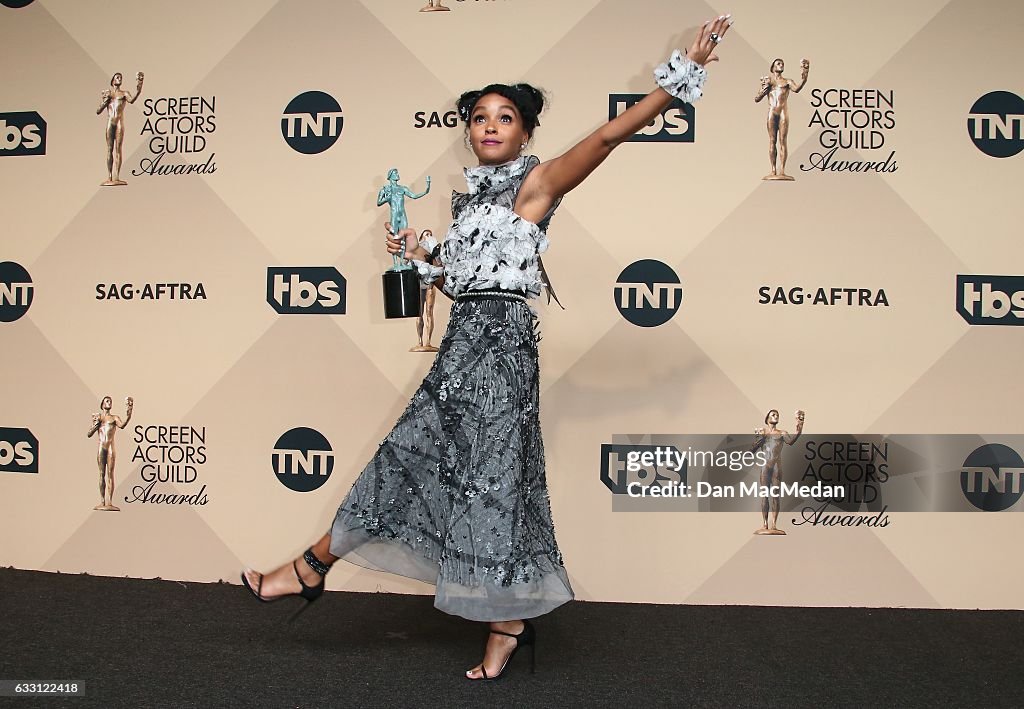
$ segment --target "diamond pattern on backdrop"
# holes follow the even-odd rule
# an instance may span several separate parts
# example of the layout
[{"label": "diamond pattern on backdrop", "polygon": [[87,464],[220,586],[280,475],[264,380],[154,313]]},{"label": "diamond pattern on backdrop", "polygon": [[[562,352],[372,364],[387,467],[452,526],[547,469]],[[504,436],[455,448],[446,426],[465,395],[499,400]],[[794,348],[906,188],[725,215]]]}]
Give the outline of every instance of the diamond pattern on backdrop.
[{"label": "diamond pattern on backdrop", "polygon": [[[623,145],[594,177],[567,198],[553,222],[547,263],[568,311],[543,306],[543,411],[553,505],[561,543],[580,598],[666,602],[841,603],[1007,607],[1018,604],[1022,580],[985,554],[973,553],[973,577],[994,579],[984,595],[916,552],[945,526],[937,515],[916,515],[879,534],[866,529],[850,550],[894,580],[883,594],[846,597],[844,573],[820,574],[801,587],[757,585],[766,562],[807,558],[836,531],[789,539],[765,557],[736,515],[615,514],[595,471],[598,448],[616,433],[725,431],[758,423],[767,407],[806,408],[812,430],[998,430],[1012,415],[1005,385],[1016,373],[1005,354],[1017,347],[1012,328],[966,328],[951,306],[956,272],[1020,272],[1020,247],[1009,238],[1022,206],[1008,191],[1021,180],[1021,162],[983,157],[964,136],[968,107],[986,89],[1013,89],[1022,7],[1007,0],[981,13],[967,0],[937,0],[807,9],[802,3],[735,1],[729,8],[655,0],[639,4],[607,0],[456,2],[451,13],[417,13],[422,0],[207,3],[111,2],[100,11],[73,0],[40,0],[0,22],[0,46],[19,48],[19,71],[6,78],[7,110],[39,110],[51,128],[46,157],[0,161],[8,257],[28,267],[37,299],[24,319],[5,328],[3,382],[23,424],[43,441],[48,474],[4,476],[0,534],[25,537],[40,509],[53,523],[3,561],[27,567],[232,580],[239,560],[266,565],[295,552],[330,521],[334,506],[407,402],[431,359],[405,352],[415,339],[411,323],[386,322],[380,314],[379,274],[387,265],[374,196],[390,166],[419,189],[431,174],[432,195],[409,208],[414,225],[444,234],[450,188],[463,189],[460,167],[468,161],[460,128],[414,128],[414,113],[447,112],[461,90],[496,80],[529,80],[548,90],[551,101],[531,150],[544,158],[558,155],[607,117],[608,94],[649,91],[651,69],[706,16],[729,10],[738,18],[697,110],[695,143]],[[792,75],[802,55],[813,61],[808,89],[792,98],[791,169],[804,160],[815,145],[809,89],[817,86],[893,88],[898,126],[890,135],[902,165],[893,176],[799,174],[797,185],[765,185],[764,107],[750,98],[773,56],[784,56]],[[219,504],[192,510],[133,510],[115,518],[90,512],[96,486],[95,443],[83,435],[101,394],[136,396],[135,422],[207,426],[218,459],[205,467]],[[102,120],[92,112],[114,71],[146,71],[145,97],[216,95],[218,130],[208,137],[219,171],[207,177],[130,177],[127,189],[103,190]],[[610,295],[617,273],[639,258],[657,258],[675,267],[684,282],[684,304],[671,324],[643,332],[620,319]],[[345,316],[277,316],[265,301],[266,267],[334,264],[349,282]],[[296,496],[275,481],[268,458],[276,436],[295,425],[315,425],[333,444],[338,470],[321,490]],[[280,115],[291,98],[313,89],[337,98],[346,119],[338,144],[319,155],[299,155],[281,138]],[[827,286],[885,287],[894,307],[840,311],[757,305],[757,285],[812,280]],[[208,302],[100,302],[92,296],[97,281],[176,280],[204,281]],[[352,567],[332,575],[332,587],[424,593],[428,587]],[[128,108],[124,175],[146,154],[141,102]],[[638,541],[697,539],[666,565],[638,551]],[[1016,518],[985,516],[957,522],[962,541],[1015,525]],[[137,539],[174,537],[177,552],[163,564],[147,559]],[[121,458],[118,494],[137,482],[137,469]],[[435,345],[447,320],[447,300],[438,297]]]}]

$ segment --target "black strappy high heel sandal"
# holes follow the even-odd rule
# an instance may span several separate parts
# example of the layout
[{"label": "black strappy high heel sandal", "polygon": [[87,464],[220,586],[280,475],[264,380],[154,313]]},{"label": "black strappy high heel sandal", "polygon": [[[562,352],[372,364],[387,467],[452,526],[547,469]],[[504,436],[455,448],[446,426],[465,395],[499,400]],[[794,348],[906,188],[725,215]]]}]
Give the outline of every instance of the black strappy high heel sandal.
[{"label": "black strappy high heel sandal", "polygon": [[297,567],[297,560],[293,561],[293,570],[301,587],[300,592],[283,594],[270,598],[264,598],[261,593],[263,578],[263,574],[260,574],[259,582],[255,590],[250,584],[243,571],[241,575],[241,581],[245,588],[258,600],[265,603],[270,603],[294,596],[299,596],[306,601],[302,606],[294,612],[287,622],[292,622],[317,599],[322,595],[325,589],[325,577],[331,565],[325,564],[316,557],[311,547],[304,552],[302,559],[321,577],[319,583],[315,586],[310,586],[305,583],[300,574]]},{"label": "black strappy high heel sandal", "polygon": [[535,673],[535,660],[536,632],[529,620],[523,619],[524,628],[518,635],[490,629],[490,633],[516,638],[516,645],[507,657],[496,675],[492,677],[488,677],[485,666],[481,662],[480,669],[482,677],[477,679],[466,677],[474,681],[496,681],[504,676],[504,672],[509,663],[521,647],[530,646],[530,667],[531,673]]}]

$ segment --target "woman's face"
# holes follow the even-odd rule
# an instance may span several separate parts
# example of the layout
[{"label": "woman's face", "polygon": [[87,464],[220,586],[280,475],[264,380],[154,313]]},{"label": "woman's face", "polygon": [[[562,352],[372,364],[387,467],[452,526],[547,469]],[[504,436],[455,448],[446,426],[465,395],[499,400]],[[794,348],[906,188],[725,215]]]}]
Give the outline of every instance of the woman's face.
[{"label": "woman's face", "polygon": [[521,150],[520,146],[529,140],[519,112],[510,100],[498,94],[487,94],[479,99],[473,109],[469,121],[469,134],[471,146],[481,165],[495,165],[508,162],[518,157]]}]

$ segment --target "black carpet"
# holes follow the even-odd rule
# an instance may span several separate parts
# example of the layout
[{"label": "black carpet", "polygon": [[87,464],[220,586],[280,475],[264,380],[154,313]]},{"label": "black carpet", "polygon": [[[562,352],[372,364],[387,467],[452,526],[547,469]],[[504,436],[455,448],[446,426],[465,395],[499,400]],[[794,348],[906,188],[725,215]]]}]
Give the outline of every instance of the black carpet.
[{"label": "black carpet", "polygon": [[1024,706],[1024,612],[651,605],[574,602],[537,621],[537,673],[531,676],[524,652],[515,658],[501,681],[484,685],[464,679],[462,672],[480,661],[485,637],[482,625],[446,616],[432,608],[432,598],[383,594],[327,593],[290,627],[284,621],[300,600],[260,605],[241,586],[54,574],[0,568],[0,679],[84,681],[85,697],[0,699],[4,706],[147,707],[412,707],[694,706],[849,707],[915,706],[1014,707]]}]

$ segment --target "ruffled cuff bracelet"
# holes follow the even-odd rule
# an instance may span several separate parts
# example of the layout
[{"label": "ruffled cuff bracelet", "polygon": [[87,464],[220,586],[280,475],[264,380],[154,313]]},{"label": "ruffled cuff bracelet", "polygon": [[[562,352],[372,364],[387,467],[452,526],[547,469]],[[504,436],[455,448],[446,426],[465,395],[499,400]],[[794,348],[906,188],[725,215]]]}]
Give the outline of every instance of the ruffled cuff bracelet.
[{"label": "ruffled cuff bracelet", "polygon": [[679,50],[675,50],[667,62],[659,65],[654,69],[654,77],[657,84],[671,95],[691,104],[700,99],[702,95],[702,87],[706,78],[706,70],[700,65],[681,54]]},{"label": "ruffled cuff bracelet", "polygon": [[437,241],[429,230],[425,230],[424,234],[418,243],[426,252],[433,254],[434,250],[440,245]]},{"label": "ruffled cuff bracelet", "polygon": [[428,287],[432,285],[436,279],[443,275],[445,269],[441,266],[435,266],[419,260],[411,259],[411,263],[416,267],[421,283],[424,287]]},{"label": "ruffled cuff bracelet", "polygon": [[423,286],[428,288],[439,277],[444,274],[443,266],[436,265],[436,261],[441,251],[441,246],[429,231],[419,240],[419,244],[428,254],[426,260],[411,259],[410,261],[416,268]]}]

